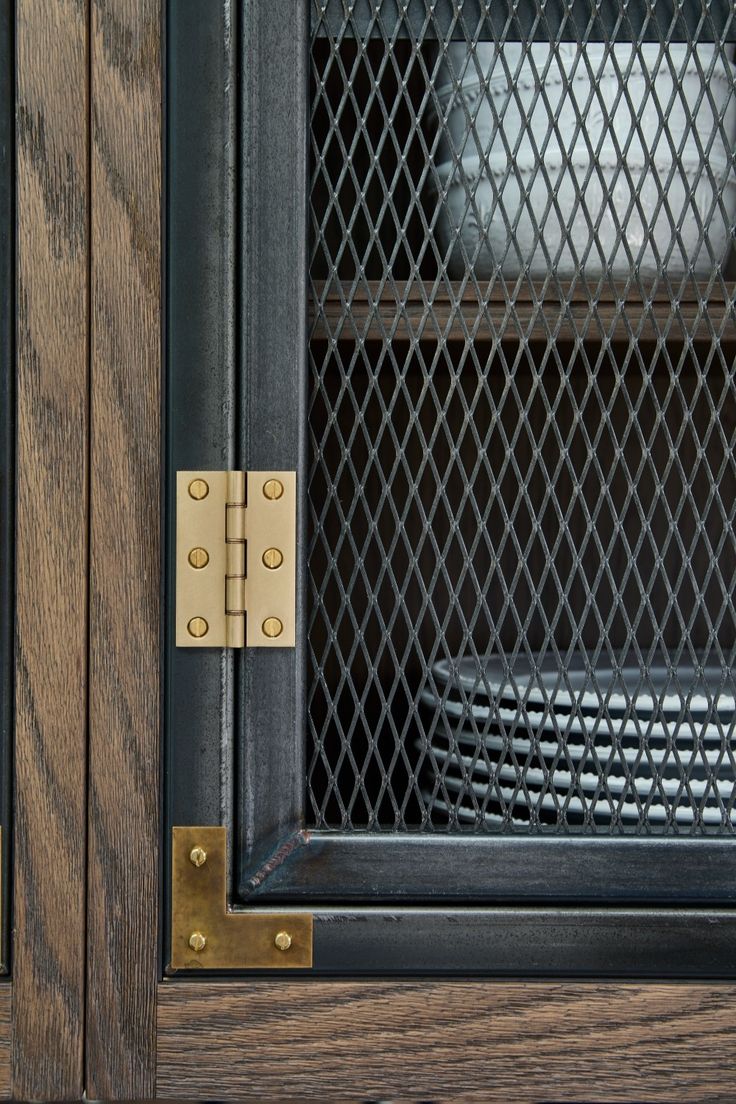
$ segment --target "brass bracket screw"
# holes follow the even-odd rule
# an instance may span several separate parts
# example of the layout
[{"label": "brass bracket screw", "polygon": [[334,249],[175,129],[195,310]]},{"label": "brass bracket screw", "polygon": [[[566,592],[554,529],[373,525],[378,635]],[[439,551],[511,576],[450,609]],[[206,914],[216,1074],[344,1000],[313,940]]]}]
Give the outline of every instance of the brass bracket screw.
[{"label": "brass bracket screw", "polygon": [[287,931],[281,931],[276,934],[274,941],[275,946],[281,951],[284,952],[288,951],[292,944],[292,937]]}]

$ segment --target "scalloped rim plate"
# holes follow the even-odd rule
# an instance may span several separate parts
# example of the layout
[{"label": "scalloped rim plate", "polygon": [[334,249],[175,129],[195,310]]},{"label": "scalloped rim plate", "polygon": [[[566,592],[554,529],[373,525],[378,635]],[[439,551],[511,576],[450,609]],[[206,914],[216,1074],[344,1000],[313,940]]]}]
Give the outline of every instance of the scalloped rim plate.
[{"label": "scalloped rim plate", "polygon": [[[636,802],[616,802],[615,811],[623,819],[637,822],[646,821],[665,824],[671,811],[677,824],[692,824],[696,818],[691,806],[680,806],[668,810],[662,804],[653,801],[640,810]],[[611,804],[602,796],[594,803],[583,804],[579,797],[574,796],[562,801],[556,801],[552,794],[546,793],[533,803],[533,809],[557,812],[562,803],[568,812],[580,815],[590,812],[594,819],[599,817],[612,818]],[[499,786],[496,790],[504,802],[529,808],[529,804],[523,792]],[[700,812],[701,821],[707,825],[714,826],[723,824],[723,818],[718,808],[707,807]],[[465,783],[450,777],[445,777],[444,782],[448,791],[459,793],[467,790]],[[488,797],[488,786],[470,781],[471,789],[482,802]],[[736,823],[736,809],[732,809],[729,814],[730,823]]]},{"label": "scalloped rim plate", "polygon": [[[570,772],[558,768],[545,774],[540,767],[520,767],[526,784],[535,787],[552,786],[560,797],[574,786],[587,794],[594,794],[602,788],[602,780],[598,774],[583,773],[574,778]],[[609,774],[606,778],[606,787],[614,794],[630,793],[633,787],[644,802],[654,790],[653,802],[660,803],[662,791],[669,797],[676,797],[678,792],[687,797],[688,789],[682,787],[682,778],[633,778],[631,782],[622,776]],[[449,762],[452,767],[459,771],[461,762],[470,777],[469,781],[487,792],[488,784],[482,781],[476,783],[473,777],[480,774],[490,778],[488,766],[484,760],[461,756],[460,760],[451,750],[432,747],[432,752],[441,763]],[[736,777],[732,776],[730,780],[718,779],[711,783],[698,779],[690,779],[688,783],[689,791],[695,799],[702,799],[708,793],[706,800],[718,798],[725,803],[733,797],[736,786]],[[508,781],[515,784],[520,772],[510,763],[498,767],[497,776],[503,781]],[[448,774],[444,777],[465,785],[464,778]]]},{"label": "scalloped rim plate", "polygon": [[[632,666],[624,667],[616,682],[623,680],[626,692],[608,692],[605,687],[614,683],[614,673],[610,667],[598,667],[595,671],[595,681],[601,689],[600,693],[585,688],[591,684],[591,676],[582,668],[568,667],[565,683],[558,665],[545,667],[536,675],[531,675],[518,660],[513,675],[516,687],[509,682],[500,659],[493,657],[485,660],[484,677],[480,676],[478,664],[473,658],[466,656],[457,661],[457,674],[451,673],[449,660],[440,660],[432,666],[432,675],[442,684],[460,685],[468,693],[487,699],[486,687],[495,696],[533,704],[567,708],[579,707],[623,712],[628,709],[637,713],[668,712],[678,715],[683,711],[684,701],[681,694],[665,693],[666,687],[672,680],[664,665],[650,666],[648,681],[653,687],[657,696],[642,691],[640,668]],[[736,697],[720,691],[716,700],[712,692],[713,706],[719,715],[736,712]],[[687,709],[691,712],[707,712],[712,707],[703,693],[691,695]],[[692,687],[696,680],[693,667],[683,664],[678,667],[678,680],[683,687]],[[705,668],[705,681],[716,692],[723,680],[721,668]]]},{"label": "scalloped rim plate", "polygon": [[684,720],[678,725],[674,719],[665,722],[636,717],[625,720],[621,717],[603,715],[587,724],[580,718],[570,713],[558,714],[552,710],[546,713],[525,707],[523,714],[517,706],[508,707],[473,704],[467,707],[450,698],[443,703],[426,687],[420,697],[420,703],[428,709],[436,711],[439,704],[446,717],[466,721],[472,716],[478,722],[502,722],[524,732],[559,732],[562,737],[577,736],[582,740],[589,736],[592,742],[610,738],[644,741],[665,742],[669,739],[678,742],[704,740],[709,742],[736,739],[736,716],[728,722],[705,722],[699,719]]}]

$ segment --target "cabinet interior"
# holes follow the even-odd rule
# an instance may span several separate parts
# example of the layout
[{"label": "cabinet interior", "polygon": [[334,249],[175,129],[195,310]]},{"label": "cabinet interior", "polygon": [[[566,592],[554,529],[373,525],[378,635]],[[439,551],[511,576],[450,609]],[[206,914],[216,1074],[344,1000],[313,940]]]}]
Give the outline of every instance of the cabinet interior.
[{"label": "cabinet interior", "polygon": [[[316,37],[312,41],[309,473],[309,590],[307,808],[310,825],[325,830],[671,833],[731,833],[734,819],[732,674],[736,652],[735,610],[736,396],[733,370],[736,336],[730,256],[714,260],[710,274],[670,276],[662,264],[654,280],[577,272],[478,276],[471,265],[454,274],[436,239],[436,200],[426,198],[438,142],[432,118],[442,63],[442,43],[393,40],[386,28],[373,39]],[[556,666],[566,707],[548,690],[537,703],[528,681],[504,693],[482,673],[490,655],[513,682],[518,665]],[[474,686],[440,684],[435,664],[467,657],[477,673]],[[599,670],[619,664],[640,671],[637,691],[603,683]],[[575,663],[587,668],[594,710],[570,687]],[[699,663],[708,667],[704,704],[696,709]],[[656,702],[646,717],[635,696],[649,693]],[[664,690],[650,671],[659,664],[669,672]]]}]

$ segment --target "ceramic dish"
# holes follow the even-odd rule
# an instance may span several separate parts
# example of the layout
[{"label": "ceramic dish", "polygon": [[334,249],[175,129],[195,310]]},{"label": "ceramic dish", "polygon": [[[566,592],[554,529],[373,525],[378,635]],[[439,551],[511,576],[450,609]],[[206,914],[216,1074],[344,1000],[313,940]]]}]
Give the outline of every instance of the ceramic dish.
[{"label": "ceramic dish", "polygon": [[[652,794],[653,800],[660,801],[662,792],[670,798],[691,796],[699,800],[707,795],[714,800],[717,796],[725,805],[734,795],[736,780],[731,772],[731,778],[716,778],[712,782],[705,778],[693,778],[691,774],[685,786],[681,773],[681,768],[677,767],[676,777],[659,776],[655,779],[636,772],[630,781],[621,775],[606,773],[605,785],[613,795],[631,793],[633,787],[643,803]],[[494,766],[494,778],[515,785],[521,771],[527,788],[555,788],[558,797],[565,797],[571,789],[580,790],[588,796],[601,791],[605,781],[599,773],[585,772],[573,776],[571,772],[558,768],[545,772],[541,768],[521,764],[518,770],[511,762]],[[433,747],[433,752],[439,763],[450,763],[446,776],[463,783],[464,775],[487,791],[490,775],[488,763],[483,758],[459,757],[454,752]]]},{"label": "ceramic dish", "polygon": [[[432,800],[430,792],[423,792],[422,796],[432,810],[449,817],[452,812],[460,823],[477,826],[479,822],[494,828],[521,828],[526,834],[530,834],[530,820],[514,816],[510,816],[487,810],[483,813],[477,812],[473,807],[460,802],[451,809],[444,800],[438,797]],[[599,803],[596,807],[593,819],[594,823],[602,827],[607,827],[611,821],[611,812],[607,805],[604,810]],[[552,831],[544,832],[546,825],[551,829],[556,829],[556,812],[549,813],[544,810],[539,817],[543,834],[559,834]],[[584,824],[584,813],[573,813],[568,809],[565,815],[569,826]],[[637,825],[624,816],[623,828],[633,834]],[[707,826],[716,827],[721,825],[720,819],[711,823],[706,821]],[[658,826],[647,821],[647,830]],[[492,807],[500,809],[500,804]]]},{"label": "ceramic dish", "polygon": [[[670,729],[671,743],[668,748],[668,739],[661,725],[637,729],[633,722],[612,726],[617,743],[612,743],[610,727],[601,724],[598,731],[590,734],[576,718],[568,718],[556,728],[553,718],[543,718],[541,713],[527,713],[530,719],[529,731],[521,724],[516,727],[515,734],[510,737],[502,734],[494,724],[492,732],[480,734],[464,728],[452,728],[451,740],[464,747],[477,747],[481,744],[489,753],[497,755],[511,747],[515,755],[525,756],[535,751],[550,761],[564,749],[568,759],[577,762],[594,752],[602,762],[612,754],[622,755],[628,764],[635,762],[644,748],[652,763],[659,764],[672,757],[672,746],[677,750],[681,760],[685,754],[697,755],[700,760],[715,765],[721,752],[722,738],[715,725],[696,729],[695,733],[683,726],[674,737]],[[529,732],[559,732],[559,740],[531,739]],[[729,747],[736,743],[736,732],[723,732]],[[437,733],[430,741],[449,740],[451,736]],[[700,742],[712,745],[700,750]]]},{"label": "ceramic dish", "polygon": [[[614,739],[627,755],[635,756],[640,748],[645,746],[652,750],[666,750],[668,743],[682,749],[704,745],[736,744],[736,729],[733,722],[704,722],[696,717],[655,720],[651,714],[647,717],[635,716],[627,719],[606,713],[588,717],[550,711],[543,713],[535,710],[473,704],[469,709],[460,702],[447,699],[441,708],[445,717],[457,723],[449,725],[454,737],[458,726],[477,744],[479,729],[484,742],[493,735],[502,741],[510,737],[513,742],[546,733],[566,744],[580,745],[587,741],[595,748],[609,746]],[[431,691],[424,691],[419,701],[429,714],[437,712],[438,703]],[[476,725],[475,733],[467,728],[471,715]]]},{"label": "ceramic dish", "polygon": [[634,273],[640,282],[649,283],[665,272],[670,279],[689,273],[703,278],[727,258],[736,214],[736,181],[727,164],[683,159],[674,172],[670,164],[627,164],[625,173],[615,157],[602,154],[593,162],[586,151],[578,151],[569,159],[555,150],[547,150],[542,160],[528,152],[512,161],[493,155],[482,165],[476,157],[438,167],[427,188],[428,202],[436,209],[435,234],[450,277],[458,278],[471,268],[477,279],[489,279],[498,273],[511,278],[523,272],[538,280],[553,272],[560,278],[570,278],[581,271],[590,278],[605,275],[625,281]]},{"label": "ceramic dish", "polygon": [[[476,822],[477,818],[473,811],[467,809],[461,805],[451,809],[443,799],[439,797],[432,798],[430,791],[423,791],[422,796],[428,807],[449,817],[452,813],[456,813],[459,820]],[[528,821],[493,813],[486,812],[483,817],[484,823],[496,827],[501,827],[508,824],[528,830],[529,826]]]},{"label": "ceramic dish", "polygon": [[459,43],[439,75],[434,112],[438,132],[435,159],[441,163],[457,157],[522,156],[545,148],[571,155],[575,149],[618,151],[617,161],[640,162],[653,158],[667,164],[686,155],[700,159],[698,143],[710,161],[729,162],[736,140],[736,68],[712,46],[699,46],[694,52],[684,45],[671,45],[664,56],[658,43],[645,43],[638,47],[622,42],[607,50],[599,44],[588,45],[583,52],[571,43],[554,50],[547,44],[534,44],[522,53],[520,44],[507,44],[501,53],[488,43],[473,56],[465,43]]},{"label": "ceramic dish", "polygon": [[[672,682],[664,665],[655,662],[651,664],[646,682],[642,679],[640,669],[630,664],[623,668],[618,682],[611,668],[602,664],[595,670],[595,679],[600,692],[591,691],[591,680],[579,657],[570,663],[564,679],[554,659],[544,661],[539,676],[532,675],[528,661],[520,657],[516,662],[513,673],[514,684],[509,683],[502,659],[494,656],[487,658],[482,679],[476,659],[468,655],[456,661],[452,671],[448,660],[439,660],[431,669],[438,686],[459,685],[471,699],[474,716],[489,702],[489,692],[496,700],[514,703],[524,701],[527,707],[548,705],[556,712],[561,709],[584,708],[608,716],[635,712],[639,718],[655,713],[677,718],[683,713],[687,696],[687,711],[690,716],[715,712],[723,723],[730,723],[736,712],[736,697],[727,690],[720,690],[724,677],[720,667],[705,667],[703,680],[696,680],[694,667],[684,663],[678,664],[677,673],[682,694],[669,692]],[[733,687],[733,675],[726,685]]]},{"label": "ceramic dish", "polygon": [[[695,814],[690,805],[666,806],[653,798],[650,803],[640,802],[644,809],[634,801],[614,802],[616,813],[622,820],[640,823],[644,822],[664,824],[671,815],[678,825],[688,825],[694,822]],[[558,807],[563,804],[570,813],[584,816],[586,812],[591,812],[595,821],[611,820],[611,805],[601,794],[595,802],[583,803],[578,796],[562,797],[546,793],[533,796],[532,807],[536,810],[542,810],[556,815]],[[509,805],[528,807],[527,799],[521,790],[499,786],[493,788],[498,799]],[[708,826],[722,825],[723,818],[718,804],[705,806],[700,812],[701,821]],[[445,776],[444,782],[448,792],[461,793],[467,790],[466,784],[461,780]],[[488,786],[480,783],[470,782],[471,787],[480,804],[488,797]],[[727,815],[732,823],[736,823],[736,809],[732,809]]]}]

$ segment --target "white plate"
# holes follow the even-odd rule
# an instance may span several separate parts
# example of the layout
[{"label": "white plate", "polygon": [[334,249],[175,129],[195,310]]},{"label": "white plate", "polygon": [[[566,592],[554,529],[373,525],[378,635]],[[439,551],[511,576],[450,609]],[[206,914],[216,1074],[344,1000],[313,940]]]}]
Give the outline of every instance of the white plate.
[{"label": "white plate", "polygon": [[[612,754],[622,755],[627,763],[633,763],[640,754],[643,742],[636,735],[636,743],[617,747],[611,741],[609,732],[601,729],[586,747],[579,723],[577,729],[565,730],[560,726],[561,740],[533,740],[527,736],[515,736],[509,739],[495,732],[479,736],[483,746],[490,752],[499,753],[510,746],[517,756],[525,756],[535,750],[546,759],[552,759],[564,750],[571,761],[577,762],[594,750],[600,761],[604,760]],[[466,747],[478,748],[479,735],[469,729],[461,728],[453,730],[452,737],[459,744]],[[691,735],[677,737],[673,744],[681,758],[687,753],[696,754],[696,744]],[[668,755],[672,759],[672,751],[648,741],[648,756],[655,765],[661,764]],[[702,752],[697,753],[698,763],[716,764],[721,751],[720,747],[708,747]],[[715,742],[715,736],[703,736],[699,733],[702,739]],[[448,739],[444,733],[437,733],[437,738]],[[553,726],[551,720],[546,729],[551,730]]]},{"label": "white plate", "polygon": [[[528,787],[553,787],[561,801],[573,786],[587,794],[594,794],[601,788],[602,780],[597,773],[581,773],[575,780],[570,772],[559,768],[547,773],[547,779],[541,768],[523,766],[522,773]],[[681,778],[661,778],[655,783],[652,777],[635,777],[633,781],[636,792],[644,803],[653,790],[653,801],[661,801],[662,791],[671,799],[681,792],[681,799],[687,799],[688,790],[681,786]],[[689,783],[689,791],[695,799],[703,799],[708,786],[708,800],[719,798],[725,803],[730,800],[736,787],[736,780],[733,776],[729,779],[719,778],[711,786],[705,780],[691,779]],[[447,750],[432,747],[433,753],[440,762],[450,762],[452,768],[460,773],[460,761],[475,784],[478,776],[489,778],[488,766],[483,758],[475,760],[465,756],[458,757]],[[608,790],[613,794],[631,793],[631,786],[624,777],[608,774],[606,780]],[[505,764],[497,769],[497,775],[501,780],[516,784],[519,772],[512,764]],[[482,787],[483,793],[487,792],[488,783],[481,781],[476,784]],[[463,783],[461,772],[458,778],[448,774],[455,781]],[[722,768],[728,768],[728,763],[723,763]]]},{"label": "white plate", "polygon": [[727,162],[720,163],[691,156],[666,165],[642,158],[642,164],[627,163],[624,173],[616,156],[593,156],[589,150],[568,152],[547,148],[541,158],[530,149],[524,159],[518,154],[510,160],[495,154],[485,159],[468,157],[436,166],[427,182],[427,218],[434,223],[436,240],[449,276],[460,280],[471,270],[477,280],[508,279],[574,279],[582,273],[589,279],[634,280],[645,292],[660,283],[663,271],[671,281],[693,276],[704,279],[726,260],[732,243],[731,228],[736,218],[736,179]]},{"label": "white plate", "polygon": [[[646,718],[625,719],[615,716],[604,716],[587,726],[585,720],[570,714],[543,713],[527,708],[522,715],[518,709],[472,704],[469,709],[473,717],[479,724],[490,720],[495,724],[502,722],[510,726],[516,723],[516,733],[532,731],[559,732],[562,738],[577,735],[583,741],[589,731],[594,733],[591,738],[595,744],[615,738],[639,746],[645,738],[651,746],[671,739],[678,743],[695,744],[698,740],[720,743],[723,737],[729,741],[736,738],[733,721],[718,723],[705,723],[696,717],[678,724],[674,720],[661,722]],[[446,716],[467,722],[468,710],[459,702],[449,699],[441,707]],[[425,689],[420,698],[421,704],[435,712],[439,703],[432,691]]]},{"label": "white plate", "polygon": [[[478,815],[474,808],[459,804],[450,808],[445,801],[438,797],[433,800],[428,792],[424,792],[423,796],[431,810],[436,810],[445,815],[449,815],[451,811],[455,814],[458,820],[467,824],[478,824]],[[529,821],[511,817],[507,819],[497,813],[487,812],[480,814],[484,823],[494,827],[509,826],[522,828],[528,834],[533,834],[542,836],[559,835],[551,824],[546,832],[543,825],[542,831],[530,832],[530,825]],[[610,810],[597,808],[593,819],[599,824],[603,825],[609,823],[611,818]],[[574,827],[570,833],[574,833]]]},{"label": "white plate", "polygon": [[[459,819],[468,822],[477,820],[474,810],[470,810],[461,805],[451,809],[444,800],[439,797],[432,798],[429,792],[423,791],[422,795],[430,810],[437,810],[446,815],[454,811]],[[507,821],[502,815],[486,812],[483,816],[484,823],[500,827],[509,823],[513,826],[522,828],[528,831],[530,824],[526,821],[511,817]]]},{"label": "white plate", "polygon": [[[706,149],[709,163],[729,161],[736,136],[736,105],[732,92],[736,72],[712,45],[699,47],[696,52],[683,45],[671,45],[663,58],[659,44],[651,43],[638,47],[622,42],[611,48],[588,46],[583,53],[572,44],[560,51],[540,42],[531,46],[523,61],[520,43],[469,56],[467,48],[450,58],[437,86],[437,101],[429,108],[426,127],[431,128],[433,114],[439,123],[435,159],[438,164],[471,157],[484,159],[513,151],[516,162],[534,150],[563,150],[568,160],[589,147],[597,152],[599,162],[624,150],[627,165],[658,160],[673,164],[675,149],[680,165],[689,154],[699,160],[698,145]],[[584,118],[583,128],[577,128],[578,118]]]},{"label": "white plate", "polygon": [[[683,696],[671,691],[672,681],[664,665],[651,665],[647,682],[642,682],[640,668],[632,666],[625,667],[617,678],[609,667],[601,666],[595,669],[595,679],[599,692],[591,688],[591,679],[579,658],[568,666],[565,679],[554,660],[544,662],[538,675],[531,672],[527,660],[519,656],[513,671],[513,682],[508,679],[501,658],[493,656],[486,659],[484,677],[480,677],[478,663],[473,657],[467,656],[456,661],[457,673],[451,672],[448,660],[438,661],[432,669],[435,679],[443,684],[461,685],[465,692],[486,701],[488,694],[539,705],[567,708],[578,707],[601,710],[622,712],[628,708],[640,715],[661,712],[679,715],[683,708]],[[688,707],[690,713],[704,713],[711,708],[708,697],[712,700],[722,681],[721,668],[706,668],[704,679],[696,680],[692,665],[680,664],[677,670],[679,684],[684,696],[691,695]],[[736,697],[724,690],[719,695],[714,707],[720,717],[733,715],[736,710]]]},{"label": "white plate", "polygon": [[[659,802],[653,800],[641,813],[636,803],[627,801],[615,803],[615,811],[623,820],[640,822],[665,823],[672,808],[667,809]],[[564,802],[567,813],[583,815],[589,810],[595,819],[611,819],[610,803],[601,794],[594,804],[586,802],[585,807],[580,799],[574,796]],[[529,807],[524,792],[502,787],[494,787],[492,793],[501,797],[508,805],[513,801],[515,805]],[[556,814],[563,801],[561,795],[557,795],[557,801],[549,792],[532,802],[536,810],[542,809]],[[714,826],[723,823],[719,808],[707,807],[700,813],[703,824]],[[691,806],[680,806],[674,809],[674,819],[677,824],[692,824],[695,818]],[[444,782],[447,790],[458,793],[466,791],[468,787],[460,780],[445,776]],[[472,789],[479,801],[484,801],[488,794],[488,785],[471,782]],[[731,809],[730,821],[736,824],[736,809]]]}]

